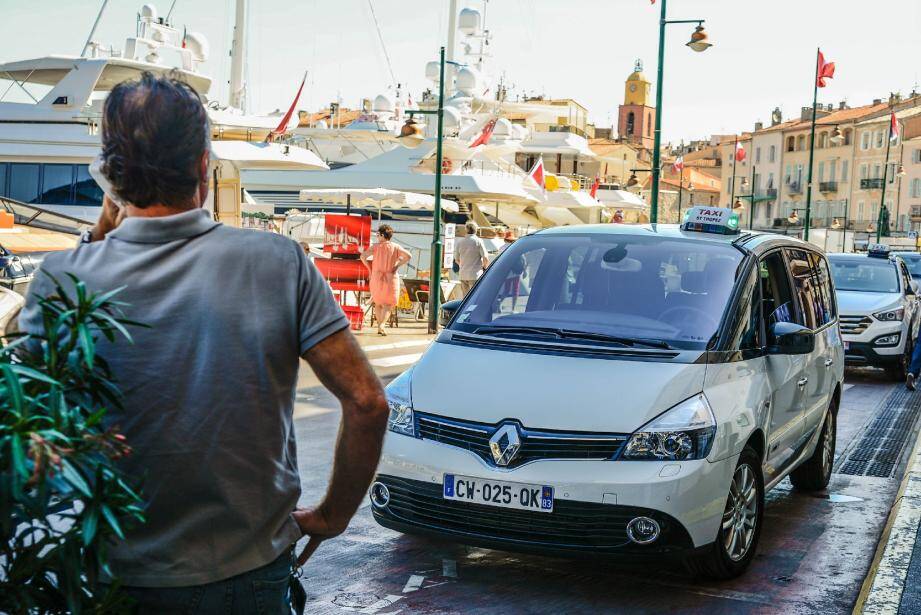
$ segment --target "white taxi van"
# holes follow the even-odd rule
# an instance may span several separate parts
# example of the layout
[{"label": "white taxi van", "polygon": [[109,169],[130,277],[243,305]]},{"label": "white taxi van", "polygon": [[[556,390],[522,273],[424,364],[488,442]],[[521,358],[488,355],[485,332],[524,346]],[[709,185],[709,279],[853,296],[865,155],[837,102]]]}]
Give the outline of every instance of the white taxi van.
[{"label": "white taxi van", "polygon": [[764,493],[788,475],[797,489],[820,490],[828,484],[834,457],[836,414],[841,393],[844,361],[833,287],[825,257],[809,244],[779,235],[738,232],[738,218],[726,209],[693,208],[684,225],[604,225],[557,227],[521,239],[502,252],[461,304],[445,304],[451,321],[415,366],[387,386],[391,415],[381,463],[370,493],[373,515],[381,525],[408,533],[431,534],[474,545],[547,554],[597,554],[653,557],[680,556],[696,574],[725,579],[740,574],[753,559],[764,517]]}]

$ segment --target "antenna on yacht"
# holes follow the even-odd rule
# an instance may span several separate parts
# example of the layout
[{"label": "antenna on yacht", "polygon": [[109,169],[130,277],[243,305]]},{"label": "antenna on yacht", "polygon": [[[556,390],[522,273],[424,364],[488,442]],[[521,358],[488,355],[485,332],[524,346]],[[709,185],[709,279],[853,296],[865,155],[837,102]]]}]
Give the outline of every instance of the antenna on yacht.
[{"label": "antenna on yacht", "polygon": [[454,61],[455,57],[458,8],[457,10],[457,0],[450,0],[448,31],[448,38],[446,52],[446,62],[450,63]]},{"label": "antenna on yacht", "polygon": [[236,0],[235,21],[231,50],[231,69],[229,87],[229,105],[245,112],[246,96],[246,88],[244,80],[245,42],[246,0]]},{"label": "antenna on yacht", "polygon": [[84,57],[91,43],[104,12],[108,3],[108,0],[103,0],[103,2],[87,39],[81,52],[80,57]]},{"label": "antenna on yacht", "polygon": [[166,16],[165,21],[168,25],[169,24],[171,15],[178,1],[179,0],[173,0],[171,4],[170,8]]}]

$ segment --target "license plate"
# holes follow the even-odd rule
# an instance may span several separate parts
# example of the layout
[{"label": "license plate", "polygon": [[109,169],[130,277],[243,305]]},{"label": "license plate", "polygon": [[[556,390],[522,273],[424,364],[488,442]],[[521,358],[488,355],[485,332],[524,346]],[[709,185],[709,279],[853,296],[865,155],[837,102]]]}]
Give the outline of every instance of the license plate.
[{"label": "license plate", "polygon": [[849,350],[849,343],[848,341],[844,341],[843,343],[845,352],[846,351]]},{"label": "license plate", "polygon": [[553,486],[517,483],[469,477],[450,474],[444,474],[443,499],[454,500],[500,507],[549,513],[553,511],[554,497]]}]

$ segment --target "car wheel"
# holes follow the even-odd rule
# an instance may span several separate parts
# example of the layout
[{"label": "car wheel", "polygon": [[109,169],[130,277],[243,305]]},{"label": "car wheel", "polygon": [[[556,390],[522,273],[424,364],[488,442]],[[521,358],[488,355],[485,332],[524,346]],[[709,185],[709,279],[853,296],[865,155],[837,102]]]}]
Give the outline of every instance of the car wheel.
[{"label": "car wheel", "polygon": [[796,489],[806,491],[817,491],[826,488],[830,480],[833,466],[836,441],[836,418],[835,414],[836,408],[833,402],[827,413],[815,450],[810,458],[794,470],[790,475],[791,482]]},{"label": "car wheel", "polygon": [[731,481],[726,503],[715,542],[703,551],[692,556],[685,563],[691,574],[721,580],[733,578],[743,573],[754,557],[759,539],[763,520],[764,490],[760,458],[752,448],[746,447],[740,456]]},{"label": "car wheel", "polygon": [[897,382],[901,382],[905,380],[910,366],[914,345],[913,340],[909,337],[905,345],[905,349],[897,364],[886,369],[887,377],[892,380]]}]

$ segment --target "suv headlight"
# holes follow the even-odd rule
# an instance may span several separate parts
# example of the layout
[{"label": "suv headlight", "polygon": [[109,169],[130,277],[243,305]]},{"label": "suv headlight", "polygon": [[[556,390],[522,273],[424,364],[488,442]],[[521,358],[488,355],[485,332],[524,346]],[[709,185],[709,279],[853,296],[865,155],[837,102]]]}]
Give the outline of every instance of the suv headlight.
[{"label": "suv headlight", "polygon": [[904,317],[904,307],[900,307],[896,309],[879,312],[873,314],[874,319],[885,322],[898,321],[902,321]]},{"label": "suv headlight", "polygon": [[415,437],[415,424],[411,396],[411,383],[412,367],[402,373],[387,385],[385,392],[389,409],[388,429],[393,432]]},{"label": "suv headlight", "polygon": [[630,460],[679,461],[683,460],[704,459],[710,452],[716,431],[716,422],[711,408],[705,396],[701,393],[680,403],[651,421],[631,436],[620,459]]}]

